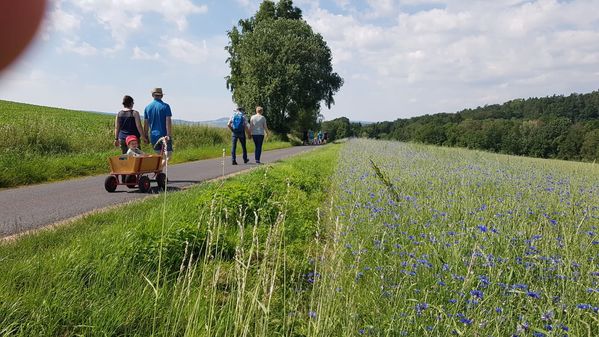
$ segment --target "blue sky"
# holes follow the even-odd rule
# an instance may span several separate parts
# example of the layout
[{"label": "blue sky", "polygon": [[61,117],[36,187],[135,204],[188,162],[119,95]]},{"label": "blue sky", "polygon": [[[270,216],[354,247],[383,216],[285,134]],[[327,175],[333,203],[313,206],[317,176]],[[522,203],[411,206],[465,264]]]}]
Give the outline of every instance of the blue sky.
[{"label": "blue sky", "polygon": [[[345,115],[353,120],[382,121],[440,112],[448,112],[520,98],[589,92],[599,88],[599,0],[556,1],[484,0],[295,0],[294,5],[302,9],[306,21],[325,38],[333,54],[333,67],[346,81],[335,98],[336,106],[321,110],[327,120]],[[122,95],[134,96],[136,109],[141,110],[150,101],[151,87],[162,87],[175,118],[196,121],[228,116],[234,106],[223,79],[229,72],[224,47],[228,42],[226,34],[240,19],[253,16],[261,1],[246,0],[50,0],[48,13],[36,39],[22,58],[0,75],[0,99],[89,111],[115,112],[120,110]]]}]

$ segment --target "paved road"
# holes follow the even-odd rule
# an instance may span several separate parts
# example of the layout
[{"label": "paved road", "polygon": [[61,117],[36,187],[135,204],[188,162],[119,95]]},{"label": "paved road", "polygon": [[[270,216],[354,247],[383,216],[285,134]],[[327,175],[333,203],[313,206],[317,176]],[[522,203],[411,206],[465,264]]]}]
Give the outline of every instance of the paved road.
[{"label": "paved road", "polygon": [[[107,175],[102,175],[60,182],[4,190],[0,191],[0,238],[45,226],[75,217],[79,215],[110,206],[121,204],[128,201],[148,197],[148,194],[140,193],[136,189],[131,190],[124,186],[118,186],[115,193],[107,193],[104,188],[104,180]],[[207,180],[223,176],[223,160],[218,158],[168,166],[169,191],[175,191],[187,186]],[[312,149],[312,147],[293,147],[284,149],[262,152],[262,163],[270,163],[286,157]],[[226,175],[256,167],[252,162],[235,166],[230,165],[230,158],[227,156],[224,167],[224,175]],[[153,187],[151,193],[159,193],[155,183],[151,183]],[[238,155],[238,162],[242,162]]]}]

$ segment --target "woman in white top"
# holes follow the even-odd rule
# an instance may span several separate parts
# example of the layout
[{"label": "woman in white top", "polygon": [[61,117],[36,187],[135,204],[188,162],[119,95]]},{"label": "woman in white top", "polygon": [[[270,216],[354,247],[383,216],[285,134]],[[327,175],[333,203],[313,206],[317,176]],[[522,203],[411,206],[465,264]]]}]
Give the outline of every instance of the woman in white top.
[{"label": "woman in white top", "polygon": [[256,109],[256,114],[253,115],[250,120],[250,132],[255,145],[255,159],[256,163],[260,164],[260,158],[262,150],[262,145],[265,137],[269,132],[267,127],[266,118],[262,115],[263,111],[262,107],[258,106]]}]

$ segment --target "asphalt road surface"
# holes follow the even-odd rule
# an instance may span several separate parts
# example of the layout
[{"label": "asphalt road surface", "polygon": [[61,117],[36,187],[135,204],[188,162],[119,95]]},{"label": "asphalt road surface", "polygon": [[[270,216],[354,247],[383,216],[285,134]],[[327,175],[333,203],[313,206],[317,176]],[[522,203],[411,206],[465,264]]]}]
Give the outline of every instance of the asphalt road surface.
[{"label": "asphalt road surface", "polygon": [[[114,193],[107,192],[104,187],[104,181],[109,172],[105,175],[89,177],[53,183],[2,190],[0,192],[0,238],[28,231],[67,220],[80,215],[111,206],[137,199],[145,198],[152,194],[161,193],[153,181],[150,194],[140,192],[136,189],[130,189],[125,186],[119,185]],[[168,188],[169,192],[178,190],[193,184],[223,176],[223,158],[217,158],[168,166]],[[303,146],[263,152],[261,163],[271,163],[283,158],[313,149],[313,147]],[[245,165],[238,153],[238,166],[231,165],[230,157],[225,157],[224,168],[224,176],[257,167],[252,160]]]}]

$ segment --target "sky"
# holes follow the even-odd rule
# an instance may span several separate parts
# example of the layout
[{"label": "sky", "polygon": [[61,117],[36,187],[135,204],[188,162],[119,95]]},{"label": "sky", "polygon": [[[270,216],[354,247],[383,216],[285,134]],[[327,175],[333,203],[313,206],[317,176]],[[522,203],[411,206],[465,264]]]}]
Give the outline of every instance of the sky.
[{"label": "sky", "polygon": [[[545,0],[531,1],[509,0],[295,0],[294,5],[302,9],[304,19],[325,39],[333,54],[333,68],[346,82],[335,96],[336,103],[330,110],[325,107],[321,111],[327,120],[345,116],[355,121],[381,121],[444,112],[456,112],[463,109],[506,102],[513,99],[590,92],[599,89],[599,0]],[[135,98],[135,109],[142,111],[151,100],[150,90],[154,87],[162,87],[173,112],[173,118],[194,121],[212,120],[230,115],[235,105],[223,79],[230,73],[224,48],[228,43],[227,33],[240,19],[252,17],[261,1],[252,0],[49,0],[48,12],[34,41],[23,56],[9,68],[0,73],[0,99],[79,110],[117,113],[122,107],[122,96],[128,94]]]}]

